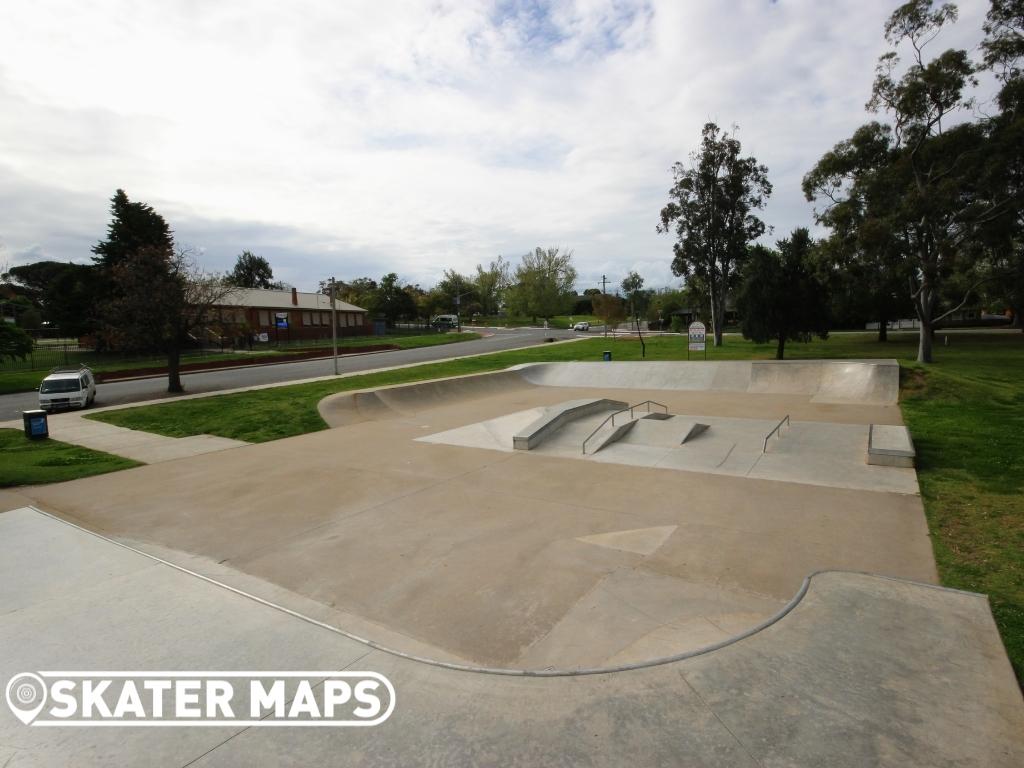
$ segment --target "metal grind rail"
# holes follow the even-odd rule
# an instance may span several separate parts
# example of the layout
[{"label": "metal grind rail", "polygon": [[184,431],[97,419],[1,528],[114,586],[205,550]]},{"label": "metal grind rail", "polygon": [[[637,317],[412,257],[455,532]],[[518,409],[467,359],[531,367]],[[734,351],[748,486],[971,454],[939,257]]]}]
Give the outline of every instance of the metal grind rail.
[{"label": "metal grind rail", "polygon": [[651,406],[656,406],[662,408],[664,413],[668,413],[667,405],[651,400],[647,400],[640,403],[636,404],[624,409],[617,410],[610,414],[584,439],[581,449],[583,455],[586,455],[586,447],[588,442],[610,421],[613,429],[615,425],[614,419],[618,415],[628,412],[632,420],[635,409],[645,406],[648,413],[651,413]]},{"label": "metal grind rail", "polygon": [[778,432],[780,437],[782,436],[780,430],[783,425],[790,426],[790,417],[787,413],[783,418],[765,437],[763,443],[762,454],[766,454],[769,439]]}]

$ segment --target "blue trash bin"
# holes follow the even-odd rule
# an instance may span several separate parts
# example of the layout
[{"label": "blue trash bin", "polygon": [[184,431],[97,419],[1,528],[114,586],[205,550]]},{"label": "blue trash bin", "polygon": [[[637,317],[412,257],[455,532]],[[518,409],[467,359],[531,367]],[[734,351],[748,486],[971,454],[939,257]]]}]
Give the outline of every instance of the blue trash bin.
[{"label": "blue trash bin", "polygon": [[43,410],[29,410],[23,412],[23,423],[25,436],[30,439],[43,439],[48,438],[48,430],[47,413]]},{"label": "blue trash bin", "polygon": [[604,351],[603,354],[603,360],[606,361],[611,361],[612,359],[612,355],[611,351]]}]

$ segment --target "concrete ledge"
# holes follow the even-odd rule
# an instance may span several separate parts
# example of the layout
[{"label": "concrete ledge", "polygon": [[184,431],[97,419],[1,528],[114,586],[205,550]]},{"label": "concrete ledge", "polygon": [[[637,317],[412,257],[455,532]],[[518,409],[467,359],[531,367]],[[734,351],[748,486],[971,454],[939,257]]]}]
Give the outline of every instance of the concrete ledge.
[{"label": "concrete ledge", "polygon": [[597,399],[584,399],[567,401],[548,408],[543,415],[513,436],[513,448],[517,450],[530,450],[538,446],[548,437],[569,422],[603,410],[615,410],[628,408],[628,403],[602,398]]},{"label": "concrete ledge", "polygon": [[916,452],[908,429],[904,426],[886,425],[873,425],[869,426],[867,461],[869,465],[913,468],[915,464]]}]

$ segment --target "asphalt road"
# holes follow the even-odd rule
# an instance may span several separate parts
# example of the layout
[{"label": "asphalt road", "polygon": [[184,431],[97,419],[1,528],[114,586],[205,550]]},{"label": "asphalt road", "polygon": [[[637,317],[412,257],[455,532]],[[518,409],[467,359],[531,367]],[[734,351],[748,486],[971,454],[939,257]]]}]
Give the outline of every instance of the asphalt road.
[{"label": "asphalt road", "polygon": [[[543,343],[545,338],[565,339],[580,335],[570,331],[518,328],[507,330],[495,330],[491,336],[476,340],[452,344],[339,358],[339,372],[346,373],[407,364],[429,362],[467,355],[492,352]],[[333,374],[333,365],[330,358],[182,375],[186,394],[192,394],[238,388],[247,386],[287,382]],[[100,384],[98,388],[96,406],[104,406],[143,401],[167,397],[165,377]],[[0,421],[20,419],[22,411],[38,407],[37,393],[30,392],[0,396]]]}]

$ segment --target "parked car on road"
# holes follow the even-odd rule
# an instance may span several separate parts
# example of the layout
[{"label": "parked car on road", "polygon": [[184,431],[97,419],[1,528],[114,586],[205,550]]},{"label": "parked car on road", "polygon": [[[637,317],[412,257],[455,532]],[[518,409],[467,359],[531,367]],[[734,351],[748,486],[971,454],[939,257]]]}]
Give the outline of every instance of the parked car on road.
[{"label": "parked car on road", "polygon": [[50,411],[73,408],[85,408],[95,400],[96,392],[96,382],[92,370],[85,365],[77,367],[54,368],[49,375],[44,378],[39,388],[39,408]]},{"label": "parked car on road", "polygon": [[590,323],[586,321],[581,321],[573,324],[573,331],[590,331]]}]

